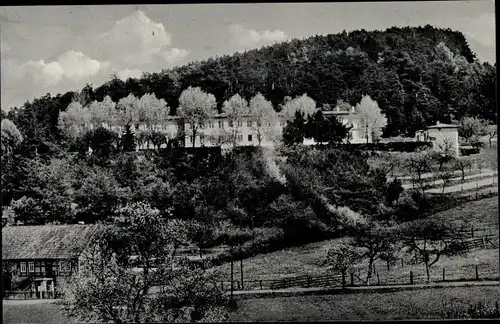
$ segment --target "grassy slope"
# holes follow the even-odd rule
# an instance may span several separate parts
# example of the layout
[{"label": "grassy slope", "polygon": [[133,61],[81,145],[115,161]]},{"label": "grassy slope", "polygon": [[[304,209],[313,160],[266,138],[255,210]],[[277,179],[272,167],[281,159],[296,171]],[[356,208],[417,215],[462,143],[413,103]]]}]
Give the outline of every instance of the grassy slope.
[{"label": "grassy slope", "polygon": [[26,304],[21,304],[3,303],[3,319],[2,323],[6,324],[23,323],[36,323],[59,324],[66,324],[71,322],[62,314],[58,305],[52,303]]},{"label": "grassy slope", "polygon": [[[339,242],[339,239],[314,243],[256,256],[243,261],[244,280],[260,280],[299,275],[316,275],[328,272],[321,264],[329,247]],[[498,275],[499,271],[499,249],[474,250],[465,256],[443,257],[430,269],[434,281],[442,277],[442,268],[446,269],[446,279],[475,278],[475,263],[479,266],[478,270],[481,277]],[[474,226],[479,226],[483,223],[497,223],[496,230],[498,232],[498,198],[494,197],[464,204],[453,209],[439,213],[439,215],[450,221],[468,218],[473,220]],[[375,266],[380,278],[381,284],[394,282],[409,282],[409,274],[412,270],[416,282],[422,281],[419,278],[425,275],[425,269],[423,265],[410,265],[408,260],[403,260],[403,267],[399,261],[387,271],[386,263],[376,262]],[[217,268],[226,277],[230,277],[230,264],[225,264]],[[234,262],[234,280],[240,280],[240,262]],[[358,266],[361,277],[363,277],[366,269],[366,262]],[[376,282],[375,276],[372,282]]]},{"label": "grassy slope", "polygon": [[278,298],[250,299],[241,301],[239,309],[231,314],[230,321],[305,321],[334,320],[386,320],[409,319],[444,319],[446,311],[454,309],[465,310],[471,305],[479,302],[493,305],[500,295],[500,287],[456,287],[385,293],[310,296]]}]

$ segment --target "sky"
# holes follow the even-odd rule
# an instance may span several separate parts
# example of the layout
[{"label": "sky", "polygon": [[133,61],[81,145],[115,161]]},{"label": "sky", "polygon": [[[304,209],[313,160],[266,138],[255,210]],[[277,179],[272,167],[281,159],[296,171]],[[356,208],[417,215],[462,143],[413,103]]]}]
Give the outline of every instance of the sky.
[{"label": "sky", "polygon": [[384,30],[392,26],[422,26],[429,24],[436,27],[449,28],[463,32],[471,48],[481,61],[496,62],[494,0],[475,0],[471,1],[358,2],[301,3],[207,4],[145,5],[42,6],[0,7],[1,59],[1,109],[6,110],[47,93],[55,94],[81,90],[87,82],[96,87],[109,80],[112,73],[116,73],[120,78],[139,77],[144,72],[156,72],[193,61],[201,60],[297,38],[363,29],[368,30]]}]

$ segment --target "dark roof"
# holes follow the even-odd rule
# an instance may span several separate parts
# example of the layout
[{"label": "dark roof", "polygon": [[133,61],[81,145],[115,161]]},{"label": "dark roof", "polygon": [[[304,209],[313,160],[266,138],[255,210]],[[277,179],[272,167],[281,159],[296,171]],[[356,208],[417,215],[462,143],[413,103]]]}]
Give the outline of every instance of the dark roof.
[{"label": "dark roof", "polygon": [[41,225],[37,226],[9,226],[2,228],[2,260],[27,259],[45,259],[68,258],[76,257],[79,251],[87,245],[91,239],[103,232],[105,226],[99,225]]}]

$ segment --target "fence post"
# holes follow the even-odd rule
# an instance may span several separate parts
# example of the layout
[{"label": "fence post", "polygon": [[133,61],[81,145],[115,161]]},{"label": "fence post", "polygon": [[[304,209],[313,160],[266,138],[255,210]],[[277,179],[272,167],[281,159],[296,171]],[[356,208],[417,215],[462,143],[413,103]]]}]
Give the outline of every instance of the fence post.
[{"label": "fence post", "polygon": [[445,281],[445,268],[443,268],[442,271],[443,281]]},{"label": "fence post", "polygon": [[237,282],[237,289],[240,290],[240,282],[239,281],[235,281]]},{"label": "fence post", "polygon": [[484,250],[485,247],[485,238],[483,237],[481,241],[482,241],[482,246]]},{"label": "fence post", "polygon": [[260,286],[261,291],[263,289],[262,286],[262,280],[259,280]]},{"label": "fence post", "polygon": [[410,271],[410,284],[413,285],[413,273],[414,272]]},{"label": "fence post", "polygon": [[476,264],[475,266],[476,280],[479,280],[478,265]]},{"label": "fence post", "polygon": [[387,262],[387,270],[390,271],[390,264],[389,260],[385,261]]},{"label": "fence post", "polygon": [[380,278],[378,272],[377,275],[377,285],[380,286]]},{"label": "fence post", "polygon": [[350,274],[351,282],[351,286],[354,286],[354,274],[352,271]]},{"label": "fence post", "polygon": [[342,288],[345,288],[346,284],[346,275],[345,271],[342,271]]},{"label": "fence post", "polygon": [[311,282],[311,276],[308,276],[307,281],[307,286],[309,289]]},{"label": "fence post", "polygon": [[401,267],[404,267],[404,263],[402,258],[401,261]]},{"label": "fence post", "polygon": [[474,228],[472,224],[471,231],[471,236],[474,237]]}]

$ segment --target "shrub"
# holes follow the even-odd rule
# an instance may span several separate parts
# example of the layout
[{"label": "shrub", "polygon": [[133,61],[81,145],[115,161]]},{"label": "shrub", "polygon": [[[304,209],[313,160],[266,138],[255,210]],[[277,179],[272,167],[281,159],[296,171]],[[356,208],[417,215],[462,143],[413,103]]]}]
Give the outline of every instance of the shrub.
[{"label": "shrub", "polygon": [[411,141],[413,142],[387,142],[371,143],[349,144],[349,146],[355,149],[361,150],[382,151],[387,151],[408,152],[413,152],[418,149],[423,148],[423,149],[432,147],[432,143],[428,142],[417,142]]}]

